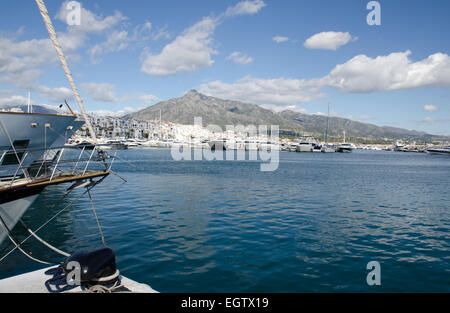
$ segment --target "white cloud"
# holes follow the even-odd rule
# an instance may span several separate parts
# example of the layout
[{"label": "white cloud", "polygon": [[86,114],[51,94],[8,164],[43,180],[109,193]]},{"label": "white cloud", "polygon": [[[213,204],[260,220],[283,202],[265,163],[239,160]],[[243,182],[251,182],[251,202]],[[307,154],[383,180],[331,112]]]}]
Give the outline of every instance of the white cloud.
[{"label": "white cloud", "polygon": [[298,107],[297,105],[289,105],[285,106],[281,105],[277,106],[273,105],[262,105],[265,107],[273,110],[277,112],[282,112],[280,111],[288,110],[304,114],[307,114],[307,110],[306,109],[302,107]]},{"label": "white cloud", "polygon": [[410,120],[418,124],[439,124],[443,124],[448,125],[449,121],[450,123],[450,118],[442,118],[434,119],[430,117],[425,117],[424,119],[420,120]]},{"label": "white cloud", "polygon": [[53,102],[61,104],[62,102],[63,104],[66,99],[68,101],[73,99],[74,98],[72,90],[66,87],[50,88],[46,86],[39,86],[35,88],[41,95],[45,97],[49,100]]},{"label": "white cloud", "polygon": [[143,24],[137,26],[131,31],[123,29],[121,30],[114,30],[108,33],[106,40],[93,46],[89,51],[92,63],[99,63],[100,61],[99,57],[104,54],[122,51],[130,47],[137,47],[141,46],[150,40],[158,40],[162,38],[169,39],[171,34],[164,28],[159,28],[154,30],[151,22],[148,21]]},{"label": "white cloud", "polygon": [[[26,107],[28,103],[28,98],[24,96],[15,94],[9,91],[7,92],[0,92],[0,108],[8,109],[13,108],[20,108],[24,111],[26,111]],[[41,108],[46,109],[45,114],[47,111],[54,112],[62,112],[69,113],[65,105],[61,110],[58,106],[50,105],[42,103],[38,103],[31,98],[31,103],[33,106],[33,112],[42,112]]]},{"label": "white cloud", "polygon": [[326,96],[322,90],[327,87],[335,88],[344,93],[363,93],[380,92],[410,88],[437,87],[450,87],[450,59],[447,54],[436,53],[421,61],[413,62],[409,60],[410,51],[402,53],[392,53],[387,56],[382,56],[371,58],[364,55],[358,55],[347,62],[337,66],[325,77],[313,79],[291,79],[281,78],[269,79],[255,78],[248,76],[233,83],[225,83],[221,81],[214,81],[200,85],[199,91],[208,95],[258,104],[280,106],[293,105],[306,102]]},{"label": "white cloud", "polygon": [[23,105],[27,104],[28,102],[27,98],[24,97],[19,95],[0,95],[0,107],[6,106]]},{"label": "white cloud", "polygon": [[170,39],[171,37],[171,35],[169,31],[168,32],[166,28],[161,28],[156,31],[152,33],[152,39],[155,40],[159,40],[161,38],[166,39]]},{"label": "white cloud", "polygon": [[121,117],[127,114],[128,114],[141,110],[142,108],[125,107],[125,108],[117,110],[118,111],[104,110],[99,110],[89,111],[88,113],[89,115],[100,116],[119,117]]},{"label": "white cloud", "polygon": [[238,3],[234,6],[233,7],[229,7],[225,13],[225,16],[248,15],[252,15],[258,13],[262,8],[266,6],[266,4],[261,0],[248,0],[246,1],[242,1]]},{"label": "white cloud", "polygon": [[375,58],[371,58],[365,55],[359,55],[344,63],[335,67],[328,76],[322,79],[322,84],[326,86],[334,87],[345,93],[367,93],[371,92],[426,87],[443,87],[450,86],[450,59],[447,54],[439,53],[434,54],[421,61],[413,62],[409,59],[411,51],[392,53],[386,56],[379,56]]},{"label": "white cloud", "polygon": [[110,34],[109,34],[107,39],[104,43],[97,44],[90,49],[89,53],[91,57],[91,60],[94,64],[99,62],[96,58],[100,55],[111,52],[117,52],[125,49],[128,47],[130,39],[126,30],[121,31],[114,31]]},{"label": "white cloud", "polygon": [[438,111],[438,108],[436,106],[432,105],[425,105],[423,109],[425,110],[423,111],[430,111],[428,112]]},{"label": "white cloud", "polygon": [[[313,113],[313,115],[324,116],[328,116],[328,113],[324,113],[319,111],[320,112]],[[339,115],[339,113],[335,112],[330,112],[329,115],[331,117],[338,117]],[[353,119],[353,116],[351,115],[347,117],[350,119]]]},{"label": "white cloud", "polygon": [[[110,29],[119,23],[127,19],[121,12],[115,11],[114,15],[108,16],[103,18],[86,9],[83,6],[81,9],[81,21],[80,25],[68,26],[69,32],[82,34],[91,33],[100,33],[108,29]],[[67,22],[67,17],[70,12],[67,8],[67,3],[70,1],[65,1],[61,6],[57,14],[56,13],[56,18],[65,23]]]},{"label": "white cloud", "polygon": [[143,95],[138,97],[138,100],[142,101],[146,104],[148,105],[155,101],[157,101],[160,99],[157,96],[150,94],[146,95]]},{"label": "white cloud", "polygon": [[279,43],[285,42],[289,40],[289,38],[288,37],[280,36],[276,36],[272,38],[273,41]]},{"label": "white cloud", "polygon": [[35,39],[18,42],[12,40],[8,38],[0,37],[0,82],[11,84],[19,88],[31,88],[34,82],[43,72],[38,67],[55,62],[57,60],[56,53],[49,39],[43,39],[39,40]]},{"label": "white cloud", "polygon": [[229,60],[231,60],[236,63],[245,65],[253,62],[253,58],[248,56],[247,54],[239,52],[233,52],[226,58]]},{"label": "white cloud", "polygon": [[[51,42],[47,37],[43,39],[33,39],[20,41],[18,38],[21,32],[20,30],[17,34],[10,38],[6,37],[0,35],[0,83],[10,84],[18,88],[27,89],[38,92],[51,101],[60,102],[70,97],[68,88],[63,87],[55,88],[51,88],[37,84],[36,80],[42,75],[44,66],[57,63],[57,57],[56,52]],[[78,58],[76,52],[85,45],[90,33],[100,34],[118,25],[118,23],[126,19],[119,11],[113,15],[102,18],[83,8],[81,26],[67,26],[66,32],[57,32],[58,39],[68,60]],[[59,19],[66,22],[66,1],[62,5],[56,16]]]},{"label": "white cloud", "polygon": [[342,46],[352,41],[357,40],[357,37],[353,37],[347,32],[338,32],[331,31],[327,32],[322,32],[314,35],[309,38],[305,41],[304,46],[309,49],[315,49],[332,50],[336,51],[338,49]]},{"label": "white cloud", "polygon": [[[240,1],[234,7],[229,7],[225,13],[220,14],[217,18],[209,17],[205,17],[200,21],[185,30],[170,43],[165,46],[159,54],[153,53],[147,49],[142,55],[142,64],[141,71],[153,76],[166,76],[184,73],[194,72],[198,70],[212,66],[214,62],[212,55],[219,53],[213,49],[212,45],[214,32],[216,28],[226,17],[230,17],[238,15],[253,15],[260,11],[266,4],[262,0]],[[169,37],[165,31],[161,31],[161,36]],[[247,62],[251,59],[246,59]]]},{"label": "white cloud", "polygon": [[120,100],[115,96],[115,87],[113,84],[107,83],[82,83],[81,87],[88,95],[92,97],[94,101],[105,102],[116,102]]},{"label": "white cloud", "polygon": [[200,86],[199,91],[205,94],[222,98],[265,105],[284,106],[302,103],[325,96],[314,86],[315,82],[313,81],[280,78],[276,79],[264,79],[254,78],[247,76],[231,84],[224,83],[220,81],[214,81]]},{"label": "white cloud", "polygon": [[213,40],[212,36],[217,25],[218,21],[210,17],[206,17],[199,22],[187,29],[172,42],[165,46],[160,54],[154,55],[149,52],[143,54],[144,59],[141,70],[146,73],[155,76],[166,76],[186,72],[193,72],[203,68],[211,66],[214,62],[211,57],[215,52],[211,45]]}]

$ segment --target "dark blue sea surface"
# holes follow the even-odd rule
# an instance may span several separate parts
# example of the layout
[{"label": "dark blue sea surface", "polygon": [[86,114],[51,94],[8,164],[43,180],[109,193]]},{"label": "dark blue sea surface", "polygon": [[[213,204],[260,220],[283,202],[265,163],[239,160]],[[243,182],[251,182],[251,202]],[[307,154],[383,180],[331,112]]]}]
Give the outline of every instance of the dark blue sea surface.
[{"label": "dark blue sea surface", "polygon": [[[118,267],[123,275],[149,285],[161,292],[450,292],[450,157],[423,154],[376,151],[356,151],[350,154],[293,153],[281,152],[279,169],[273,172],[261,172],[259,161],[173,161],[170,150],[142,149],[119,152],[112,169],[129,182],[125,183],[115,175],[111,175],[91,192],[107,244],[116,251]],[[23,219],[34,229],[70,202],[76,202],[38,233],[55,246],[70,253],[80,248],[102,245],[88,196],[78,189],[53,209],[52,204],[60,200],[68,186],[54,186],[44,191]],[[0,266],[0,279],[43,267],[14,252]],[[381,286],[370,286],[366,283],[367,263],[377,260],[381,266]],[[54,260],[62,260],[31,239],[26,246],[35,256]],[[18,238],[25,238],[26,234],[19,224],[14,230]],[[4,242],[0,256],[12,247]]]}]

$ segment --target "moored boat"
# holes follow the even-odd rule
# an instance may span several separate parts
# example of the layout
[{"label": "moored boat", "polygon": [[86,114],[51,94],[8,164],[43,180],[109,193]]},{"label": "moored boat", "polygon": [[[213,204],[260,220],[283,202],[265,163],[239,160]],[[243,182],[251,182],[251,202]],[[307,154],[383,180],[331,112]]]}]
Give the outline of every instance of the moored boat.
[{"label": "moored boat", "polygon": [[450,146],[445,146],[441,147],[435,147],[426,149],[426,151],[428,154],[439,155],[450,155]]},{"label": "moored boat", "polygon": [[[109,175],[113,160],[107,165],[106,160],[106,153],[94,147],[88,158],[83,159],[86,148],[76,149],[80,153],[79,157],[71,160],[76,163],[73,167],[61,160],[67,147],[53,146],[57,139],[48,141],[51,131],[66,140],[62,134],[70,129],[60,129],[56,127],[68,126],[53,115],[46,115],[41,119],[32,121],[28,129],[28,124],[9,125],[0,118],[0,125],[4,133],[0,138],[0,145],[3,149],[1,166],[16,167],[13,176],[6,176],[0,182],[0,228],[9,239],[14,247],[7,254],[0,256],[0,262],[16,250],[20,251],[24,256],[38,263],[51,265],[60,264],[40,271],[28,273],[18,276],[0,280],[0,292],[19,292],[38,293],[43,292],[58,293],[71,291],[92,292],[150,292],[155,291],[148,286],[138,284],[121,276],[116,266],[115,253],[106,245],[90,191]],[[71,255],[53,246],[35,234],[70,206],[66,206],[33,232],[22,220],[21,223],[30,235],[20,243],[12,233],[15,224],[41,191],[49,185],[72,183],[61,200],[70,194],[73,189],[86,188],[85,194],[89,195],[93,211],[98,224],[100,234],[104,246],[99,248],[91,248],[76,251]],[[94,144],[96,143],[95,133],[90,123],[66,62],[64,55],[58,41],[48,12],[43,0],[36,0],[39,9],[51,39],[87,125]],[[64,262],[47,261],[40,259],[24,249],[23,244],[32,236],[47,248],[65,258]],[[102,169],[88,170],[89,163],[98,161]],[[38,169],[32,176],[27,169],[30,164],[38,165]],[[18,126],[24,129],[11,136],[11,129]],[[52,153],[51,158],[48,158],[49,149]],[[20,117],[35,117],[33,114]]]},{"label": "moored boat", "polygon": [[336,148],[336,152],[345,153],[351,153],[353,151],[354,147],[352,144],[348,143],[342,143]]}]

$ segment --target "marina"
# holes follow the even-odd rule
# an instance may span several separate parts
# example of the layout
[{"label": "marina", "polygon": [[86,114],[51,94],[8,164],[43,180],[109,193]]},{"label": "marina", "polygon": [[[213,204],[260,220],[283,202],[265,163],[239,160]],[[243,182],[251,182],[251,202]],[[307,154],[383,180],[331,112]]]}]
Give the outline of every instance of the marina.
[{"label": "marina", "polygon": [[[121,2],[96,3],[76,1],[48,2],[37,0],[19,4],[12,2],[3,11],[0,39],[0,294],[126,293],[173,294],[164,305],[172,311],[196,309],[251,309],[278,312],[271,296],[258,298],[258,294],[283,293],[393,293],[450,293],[450,269],[450,145],[448,107],[450,60],[447,43],[436,39],[435,23],[448,24],[443,3],[426,7],[411,1],[406,20],[400,4],[383,5],[383,17],[397,16],[381,27],[381,4],[375,0],[363,5],[288,1],[282,3],[251,0],[143,3],[137,6]],[[408,17],[420,14],[427,23],[409,23]],[[206,295],[249,294],[220,300]],[[424,34],[420,45],[414,43],[412,34]],[[263,29],[272,20],[270,33]],[[203,300],[193,294],[206,294]]]},{"label": "marina", "polygon": [[[444,272],[449,269],[447,232],[449,227],[448,206],[449,164],[447,156],[385,151],[357,150],[350,154],[294,153],[280,151],[280,168],[274,172],[260,173],[258,162],[246,161],[173,161],[169,149],[119,150],[113,168],[127,183],[112,174],[98,187],[93,195],[106,242],[117,253],[117,266],[126,277],[164,293],[192,291],[199,292],[297,292],[370,292],[370,287],[360,281],[368,260],[376,258],[384,264],[382,292],[401,292],[448,291],[450,282]],[[88,197],[83,197],[69,210],[61,214],[40,236],[64,251],[102,245]],[[44,266],[32,262],[16,251],[0,264],[0,279],[38,270]],[[54,185],[43,192],[24,218],[25,223],[35,220],[48,205],[61,197],[66,189]],[[35,242],[30,242],[28,248],[36,255],[50,259],[56,254]],[[422,284],[412,285],[403,283],[412,276],[420,278]],[[82,189],[76,189],[63,205],[82,194]],[[17,236],[27,236],[27,231],[18,226]]]}]

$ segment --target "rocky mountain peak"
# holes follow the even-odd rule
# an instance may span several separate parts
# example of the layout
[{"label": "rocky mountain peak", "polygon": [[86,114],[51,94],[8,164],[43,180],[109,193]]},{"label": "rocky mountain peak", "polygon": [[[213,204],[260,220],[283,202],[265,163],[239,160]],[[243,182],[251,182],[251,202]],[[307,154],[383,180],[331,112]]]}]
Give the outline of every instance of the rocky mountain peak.
[{"label": "rocky mountain peak", "polygon": [[201,93],[194,89],[192,89],[186,93],[182,98],[184,99],[197,100],[207,100],[208,98],[209,97]]}]

